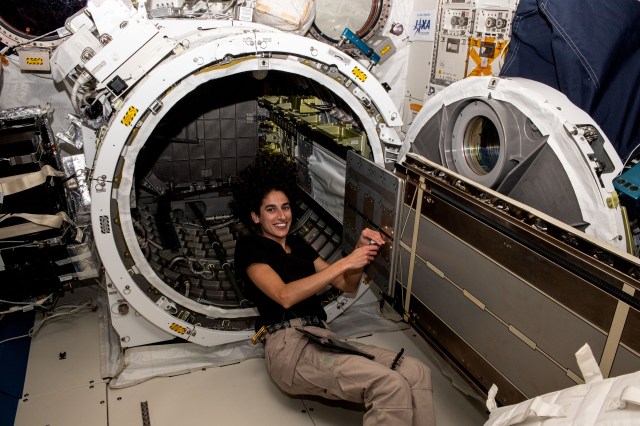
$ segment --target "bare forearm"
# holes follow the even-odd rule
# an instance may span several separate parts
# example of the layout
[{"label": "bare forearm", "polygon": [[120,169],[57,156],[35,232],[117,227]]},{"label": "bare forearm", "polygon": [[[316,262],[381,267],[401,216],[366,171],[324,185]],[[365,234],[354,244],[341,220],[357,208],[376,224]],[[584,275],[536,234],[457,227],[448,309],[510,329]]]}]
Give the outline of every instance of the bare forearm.
[{"label": "bare forearm", "polygon": [[[364,265],[368,264],[371,260],[367,259],[363,262],[362,260],[351,267],[346,269],[344,273],[336,277],[330,284],[337,289],[347,293],[353,293],[357,291],[364,269]],[[319,259],[317,266],[317,271],[329,265],[325,262]],[[374,253],[370,252],[370,258],[372,261]],[[349,260],[345,258],[343,261],[348,262]],[[356,250],[361,248],[356,246]]]},{"label": "bare forearm", "polygon": [[246,270],[252,281],[268,296],[286,309],[308,298],[317,293],[328,285],[332,285],[336,278],[342,276],[346,268],[345,262],[339,261],[307,277],[297,280],[285,284],[281,279],[269,266],[262,264],[253,264]]},{"label": "bare forearm", "polygon": [[325,269],[305,278],[288,283],[281,291],[282,306],[287,308],[318,293],[328,285],[332,285],[336,278],[341,276],[345,273],[341,262],[336,262]]},{"label": "bare forearm", "polygon": [[263,293],[286,309],[310,297],[329,285],[346,292],[353,292],[357,290],[360,278],[364,267],[372,262],[377,254],[379,246],[376,244],[370,245],[365,237],[360,237],[365,243],[359,242],[352,253],[330,265],[319,257],[314,262],[315,274],[285,284],[281,278],[269,265],[262,263],[251,264],[246,271],[250,279]]},{"label": "bare forearm", "polygon": [[353,271],[348,271],[337,277],[328,284],[333,287],[343,292],[348,293],[352,293],[356,291],[358,287],[359,282],[362,275],[362,271],[352,270]]}]

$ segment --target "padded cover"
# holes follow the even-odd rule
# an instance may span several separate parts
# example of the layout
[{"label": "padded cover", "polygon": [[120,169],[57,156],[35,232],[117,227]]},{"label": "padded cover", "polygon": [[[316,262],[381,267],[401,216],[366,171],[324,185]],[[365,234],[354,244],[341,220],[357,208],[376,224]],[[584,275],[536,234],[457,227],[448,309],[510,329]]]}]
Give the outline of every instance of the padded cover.
[{"label": "padded cover", "polygon": [[524,77],[544,83],[560,91],[579,107],[589,113],[603,130],[621,158],[627,159],[640,144],[640,58],[640,4],[637,0],[520,0],[513,22],[512,39],[500,76]]}]

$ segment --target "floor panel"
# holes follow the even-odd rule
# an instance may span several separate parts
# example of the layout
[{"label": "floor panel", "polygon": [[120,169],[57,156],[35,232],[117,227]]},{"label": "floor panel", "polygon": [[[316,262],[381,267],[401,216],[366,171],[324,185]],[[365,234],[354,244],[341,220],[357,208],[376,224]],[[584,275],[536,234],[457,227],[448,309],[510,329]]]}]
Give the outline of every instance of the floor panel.
[{"label": "floor panel", "polygon": [[[61,319],[47,323],[36,335],[32,340],[23,393],[32,396],[84,387],[102,382],[100,367],[100,353],[98,319],[97,313],[92,311],[85,311],[73,317]],[[94,290],[87,288],[70,297],[65,297],[62,303],[67,304],[76,304],[87,298],[82,296],[93,296]],[[43,318],[39,314],[36,318],[36,325]]]},{"label": "floor panel", "polygon": [[[100,377],[100,361],[97,312],[86,312],[74,318],[53,322],[42,329],[32,342],[23,396],[18,405],[15,425],[65,425],[144,425],[142,403],[146,403],[149,424],[153,426],[173,426],[177,424],[200,424],[282,426],[336,426],[361,424],[363,415],[362,407],[338,402],[291,397],[281,392],[267,375],[263,359],[250,359],[233,365],[203,369],[187,374],[170,377],[157,377],[127,388],[111,389]],[[384,332],[361,338],[363,342],[385,347],[395,351],[405,348],[405,353],[419,358],[431,367],[437,425],[442,426],[482,425],[488,417],[481,401],[466,396],[452,386],[450,381],[439,367],[442,362],[426,343],[408,328],[402,331]]]},{"label": "floor panel", "polygon": [[147,402],[150,422],[152,426],[174,426],[178,424],[260,425],[267,426],[313,426],[313,423],[300,399],[287,396],[281,393],[267,377],[263,359],[251,359],[232,365],[207,369],[169,378],[159,377],[128,388],[108,391],[109,413],[109,423],[115,425],[141,424],[141,402]]},{"label": "floor panel", "polygon": [[[16,417],[15,426],[99,426],[115,425],[118,423],[108,423],[107,416],[106,383],[99,383],[94,385],[70,389],[61,390],[51,393],[32,396],[28,394],[19,402]],[[135,424],[137,423],[119,423],[122,425]]]}]

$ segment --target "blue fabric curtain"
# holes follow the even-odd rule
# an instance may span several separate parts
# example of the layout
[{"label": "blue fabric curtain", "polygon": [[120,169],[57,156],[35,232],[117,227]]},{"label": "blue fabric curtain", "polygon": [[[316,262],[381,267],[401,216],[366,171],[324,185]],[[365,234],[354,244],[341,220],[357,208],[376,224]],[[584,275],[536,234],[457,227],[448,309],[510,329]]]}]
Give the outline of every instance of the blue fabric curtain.
[{"label": "blue fabric curtain", "polygon": [[603,130],[623,160],[640,152],[640,0],[520,0],[513,23],[512,40],[500,75],[505,76],[524,77],[544,83],[564,93],[573,103],[590,114]]}]

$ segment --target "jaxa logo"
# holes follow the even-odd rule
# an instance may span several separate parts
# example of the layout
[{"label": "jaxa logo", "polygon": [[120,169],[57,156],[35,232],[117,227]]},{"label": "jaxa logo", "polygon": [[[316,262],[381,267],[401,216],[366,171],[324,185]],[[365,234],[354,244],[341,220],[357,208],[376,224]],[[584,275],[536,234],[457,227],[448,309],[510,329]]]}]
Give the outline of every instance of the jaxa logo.
[{"label": "jaxa logo", "polygon": [[417,16],[415,22],[413,29],[415,35],[427,32],[429,32],[431,28],[431,21],[430,17],[425,17]]}]

